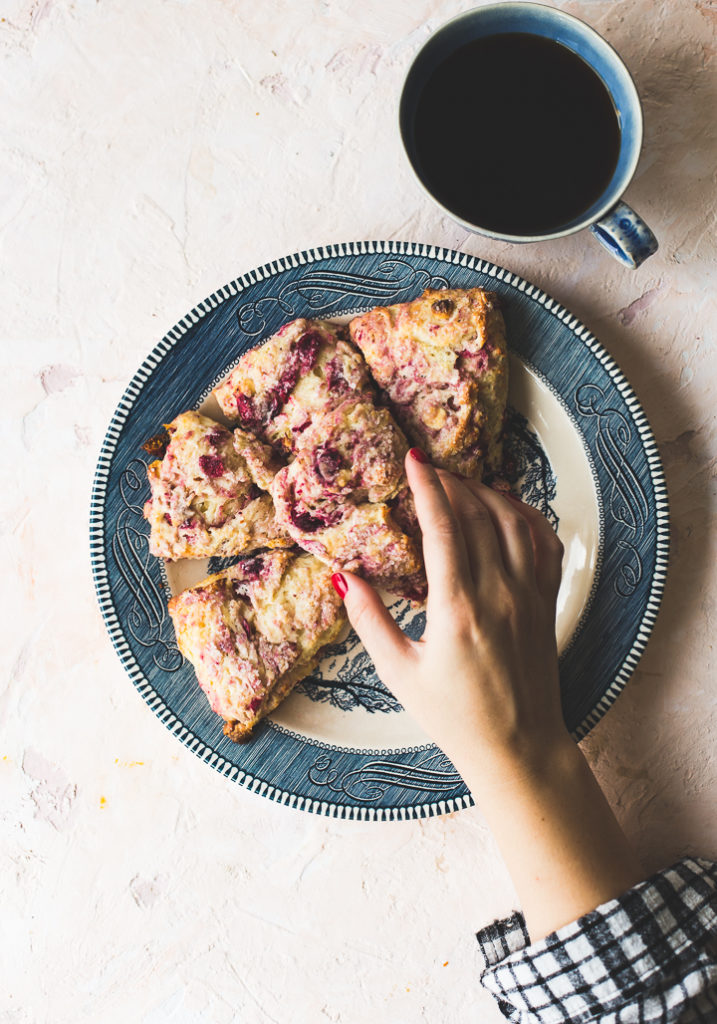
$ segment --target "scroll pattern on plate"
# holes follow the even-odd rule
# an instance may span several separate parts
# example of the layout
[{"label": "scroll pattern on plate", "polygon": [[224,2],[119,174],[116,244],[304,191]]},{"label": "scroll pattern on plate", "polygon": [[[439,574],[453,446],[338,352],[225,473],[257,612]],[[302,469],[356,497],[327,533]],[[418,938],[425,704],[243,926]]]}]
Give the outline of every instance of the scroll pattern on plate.
[{"label": "scroll pattern on plate", "polygon": [[624,529],[626,536],[619,539],[616,544],[626,555],[613,584],[614,592],[623,599],[632,596],[643,577],[644,571],[640,548],[650,514],[648,498],[626,455],[633,437],[629,421],[620,411],[610,404],[603,389],[595,384],[583,384],[576,391],[575,398],[578,411],[583,415],[595,419],[597,428],[595,451],[610,480],[610,486],[605,503],[614,521]]},{"label": "scroll pattern on plate", "polygon": [[112,539],[112,550],[118,570],[133,597],[126,620],[127,627],[132,636],[141,646],[153,649],[152,656],[156,667],[168,672],[177,671],[184,661],[175,641],[160,583],[154,578],[158,572],[156,561],[150,553],[147,532],[144,527],[143,508],[137,501],[146,486],[146,465],[139,459],[133,459],[120,476],[119,491],[124,507],[118,516],[115,534]]},{"label": "scroll pattern on plate", "polygon": [[287,281],[275,296],[267,296],[243,304],[236,313],[240,330],[251,336],[257,336],[266,329],[267,319],[275,305],[289,319],[297,316],[297,299],[301,300],[302,309],[306,304],[316,312],[327,313],[339,305],[345,307],[353,297],[359,303],[382,302],[391,304],[402,301],[402,294],[414,298],[417,289],[448,287],[448,281],[443,277],[412,265],[402,259],[385,259],[378,267],[375,275],[370,276],[354,273],[317,269],[305,271],[300,278]]},{"label": "scroll pattern on plate", "polygon": [[463,780],[445,755],[439,750],[414,766],[387,759],[370,760],[360,767],[342,773],[332,766],[332,759],[324,753],[317,758],[307,772],[308,780],[316,786],[325,787],[336,793],[343,793],[355,800],[367,803],[380,800],[390,787],[430,792],[434,798],[447,797],[463,785]]}]

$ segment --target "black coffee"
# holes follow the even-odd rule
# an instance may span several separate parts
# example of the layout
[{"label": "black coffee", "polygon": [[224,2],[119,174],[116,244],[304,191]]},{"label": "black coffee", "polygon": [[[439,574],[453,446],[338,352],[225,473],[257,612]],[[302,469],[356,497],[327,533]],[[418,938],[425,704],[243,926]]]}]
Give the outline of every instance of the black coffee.
[{"label": "black coffee", "polygon": [[619,123],[610,94],[597,74],[579,57],[564,46],[547,38],[521,33],[505,33],[467,43],[438,66],[426,82],[416,107],[413,129],[418,174],[432,193],[443,205],[463,220],[502,234],[548,234],[559,229],[587,210],[606,188],[616,167],[620,143]]}]

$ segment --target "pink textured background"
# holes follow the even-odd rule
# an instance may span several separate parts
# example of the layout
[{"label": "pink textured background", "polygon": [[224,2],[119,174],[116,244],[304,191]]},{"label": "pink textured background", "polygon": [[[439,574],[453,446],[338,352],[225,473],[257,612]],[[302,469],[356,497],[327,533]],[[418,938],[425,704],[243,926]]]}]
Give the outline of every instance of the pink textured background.
[{"label": "pink textured background", "polygon": [[646,409],[664,458],[673,515],[673,563],[659,620],[646,654],[625,693],[583,745],[648,869],[690,852],[717,857],[714,653],[716,578],[712,515],[715,485],[715,218],[717,5],[711,0],[575,0],[555,5],[584,18],[617,47],[634,75],[644,103],[647,139],[628,198],[659,235],[661,251],[634,274],[623,269],[586,235],[518,249],[469,235],[442,217],[416,185],[399,148],[395,109],[401,81],[414,53],[433,29],[470,4],[440,0],[321,0],[102,2],[91,0],[5,0],[0,7],[2,326],[2,439],[7,483],[0,493],[3,581],[1,805],[2,905],[0,1019],[10,1022],[174,1022],[446,1024],[503,1019],[480,989],[473,929],[514,906],[514,893],[477,809],[436,820],[370,826],[329,821],[277,807],[217,777],[171,737],[135,694],[108,642],[89,579],[86,518],[92,472],[107,422],[131,374],[164,330],[216,287],[264,261],[313,245],[362,238],[397,238],[449,245],[495,261],[536,282],[580,317],[619,361]]}]

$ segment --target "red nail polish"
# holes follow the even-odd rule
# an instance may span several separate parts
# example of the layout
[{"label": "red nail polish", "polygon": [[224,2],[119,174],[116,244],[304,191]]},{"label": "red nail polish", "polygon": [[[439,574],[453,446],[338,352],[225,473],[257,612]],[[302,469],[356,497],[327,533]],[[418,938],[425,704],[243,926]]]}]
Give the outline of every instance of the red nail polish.
[{"label": "red nail polish", "polygon": [[427,464],[429,460],[426,455],[420,448],[412,447],[409,451],[409,453],[413,459],[422,464]]},{"label": "red nail polish", "polygon": [[331,578],[331,580],[335,590],[342,600],[346,595],[348,590],[348,584],[342,573],[334,573]]}]

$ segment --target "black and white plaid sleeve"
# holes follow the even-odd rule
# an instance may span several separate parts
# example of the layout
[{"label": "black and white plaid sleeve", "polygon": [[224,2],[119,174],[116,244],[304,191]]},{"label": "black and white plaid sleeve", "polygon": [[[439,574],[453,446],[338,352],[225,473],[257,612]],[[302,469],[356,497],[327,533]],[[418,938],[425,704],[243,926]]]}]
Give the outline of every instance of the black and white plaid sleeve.
[{"label": "black and white plaid sleeve", "polygon": [[589,1024],[634,1024],[707,1022],[717,1024],[717,864],[698,859],[684,859],[531,946],[522,914],[517,913],[480,931],[477,936],[486,965],[481,977],[482,985],[496,997],[502,1014],[514,1024]]}]

